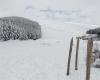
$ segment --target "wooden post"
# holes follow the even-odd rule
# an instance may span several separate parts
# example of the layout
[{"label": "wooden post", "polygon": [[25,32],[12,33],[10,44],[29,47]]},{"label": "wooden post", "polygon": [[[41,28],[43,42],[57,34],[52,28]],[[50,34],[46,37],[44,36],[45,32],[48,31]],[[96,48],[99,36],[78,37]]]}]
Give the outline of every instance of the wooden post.
[{"label": "wooden post", "polygon": [[87,58],[86,71],[86,80],[90,80],[90,76],[91,68],[91,61],[92,53],[93,41],[92,39],[89,39],[87,45]]},{"label": "wooden post", "polygon": [[71,56],[73,43],[73,39],[72,37],[70,44],[69,54],[67,67],[67,75],[69,75],[70,71],[70,66]]},{"label": "wooden post", "polygon": [[79,36],[77,39],[76,51],[76,55],[75,62],[75,70],[78,70],[78,57],[79,45]]}]

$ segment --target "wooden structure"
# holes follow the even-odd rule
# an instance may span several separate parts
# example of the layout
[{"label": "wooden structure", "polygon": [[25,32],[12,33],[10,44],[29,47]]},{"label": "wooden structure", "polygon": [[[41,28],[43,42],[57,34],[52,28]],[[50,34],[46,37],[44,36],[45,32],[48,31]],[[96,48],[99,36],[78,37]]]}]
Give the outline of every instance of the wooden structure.
[{"label": "wooden structure", "polygon": [[[92,54],[93,42],[92,38],[88,38],[86,39],[87,41],[87,54],[86,67],[86,80],[90,80],[91,64],[92,60],[91,62],[92,59],[90,58],[92,58]],[[70,71],[70,67],[71,57],[73,45],[73,39],[72,37],[70,44],[69,54],[67,68],[67,75],[69,75]],[[80,41],[79,40],[83,38],[77,37],[76,51],[75,62],[75,70],[78,70],[78,55],[79,47],[79,43]]]},{"label": "wooden structure", "polygon": [[92,58],[91,60],[92,56],[92,53],[93,41],[92,39],[89,39],[87,45],[87,57],[86,70],[86,80],[90,80],[90,76],[91,68],[91,62]]},{"label": "wooden structure", "polygon": [[77,38],[77,42],[76,49],[76,53],[75,64],[75,70],[78,70],[78,57],[79,45],[79,38]]},{"label": "wooden structure", "polygon": [[71,57],[73,44],[73,39],[72,37],[70,44],[69,54],[67,67],[67,75],[69,75],[70,71],[70,67]]}]

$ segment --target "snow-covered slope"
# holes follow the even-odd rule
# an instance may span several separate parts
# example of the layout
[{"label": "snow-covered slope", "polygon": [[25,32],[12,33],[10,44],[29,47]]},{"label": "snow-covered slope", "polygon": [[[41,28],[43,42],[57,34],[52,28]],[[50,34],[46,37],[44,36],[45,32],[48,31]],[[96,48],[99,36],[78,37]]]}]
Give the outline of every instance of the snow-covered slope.
[{"label": "snow-covered slope", "polygon": [[[100,1],[98,0],[93,1],[95,0],[8,0],[10,1],[2,0],[4,1],[0,1],[0,17],[5,16],[11,16],[13,15],[22,16],[34,19],[36,17],[42,16],[41,17],[47,16],[45,17],[49,16],[50,18],[52,15],[54,20],[56,17],[57,21],[58,19],[63,20],[70,22],[74,22],[88,24],[95,24],[99,25],[100,23],[99,24],[100,19],[99,14],[100,13],[99,9],[100,5],[99,6]],[[52,11],[48,11],[44,13],[44,12],[40,10],[50,10]],[[56,14],[55,12],[56,10]],[[59,13],[60,11],[60,15]]]}]

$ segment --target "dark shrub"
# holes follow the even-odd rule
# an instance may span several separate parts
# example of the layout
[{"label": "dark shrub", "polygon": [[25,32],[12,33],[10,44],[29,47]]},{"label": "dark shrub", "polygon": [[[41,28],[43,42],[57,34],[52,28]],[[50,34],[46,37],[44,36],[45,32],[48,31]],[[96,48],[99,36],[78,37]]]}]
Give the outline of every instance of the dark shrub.
[{"label": "dark shrub", "polygon": [[92,58],[92,63],[94,67],[100,68],[100,47],[99,49],[100,45],[96,43],[94,43],[93,51]]}]

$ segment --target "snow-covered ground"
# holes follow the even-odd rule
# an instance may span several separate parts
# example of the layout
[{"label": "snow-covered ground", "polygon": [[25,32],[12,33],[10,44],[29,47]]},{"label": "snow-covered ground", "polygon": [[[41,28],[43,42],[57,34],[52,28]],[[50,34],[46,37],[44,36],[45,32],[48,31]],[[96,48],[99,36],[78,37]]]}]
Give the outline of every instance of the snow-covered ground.
[{"label": "snow-covered ground", "polygon": [[[35,41],[31,40],[23,41],[14,41],[0,42],[0,79],[3,80],[67,80],[74,80],[72,79],[80,80],[80,79],[84,80],[85,78],[85,73],[86,55],[86,41],[81,41],[80,44],[79,58],[79,62],[78,67],[79,65],[79,69],[78,71],[74,71],[75,58],[75,54],[76,40],[75,36],[84,34],[84,31],[88,29],[87,26],[79,24],[75,24],[63,22],[61,23],[57,21],[54,20],[50,21],[51,20],[47,21],[40,21],[40,22],[42,26],[42,35],[43,35],[41,39]],[[70,40],[74,35],[74,46],[72,55],[71,68],[71,72],[70,76],[66,76],[67,66],[68,55],[69,49]],[[100,74],[100,72],[99,71],[92,68],[92,75],[93,75],[91,80],[99,80],[99,78],[95,79],[95,77],[99,77],[98,74]]]},{"label": "snow-covered ground", "polygon": [[[79,56],[79,61],[78,65],[79,67],[78,71],[74,71],[75,58],[76,38],[74,37],[84,35],[86,30],[100,26],[98,25],[100,20],[99,15],[99,11],[95,12],[99,5],[99,1],[95,0],[95,2],[92,0],[74,0],[70,0],[68,3],[68,0],[59,0],[57,5],[57,1],[55,0],[28,0],[9,0],[9,2],[5,0],[0,2],[2,8],[0,8],[0,17],[5,16],[12,16],[16,15],[17,16],[21,16],[34,20],[38,21],[40,23],[42,30],[42,35],[43,35],[41,39],[34,41],[35,40],[20,41],[18,40],[14,41],[0,42],[0,80],[85,80],[86,66],[86,41],[80,41]],[[74,38],[73,52],[72,54],[71,67],[70,76],[66,76],[67,68],[67,63],[69,50],[70,40],[73,36]],[[91,80],[99,80],[99,76],[100,72],[97,68],[92,68],[91,75]]]}]

